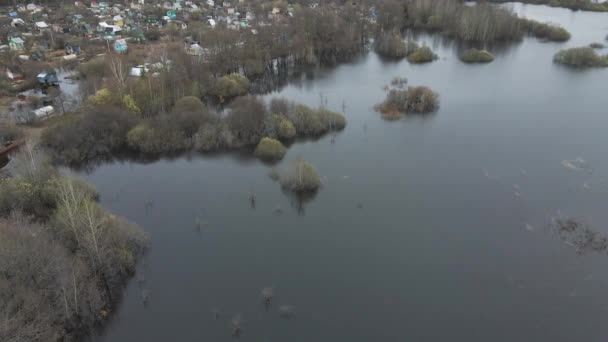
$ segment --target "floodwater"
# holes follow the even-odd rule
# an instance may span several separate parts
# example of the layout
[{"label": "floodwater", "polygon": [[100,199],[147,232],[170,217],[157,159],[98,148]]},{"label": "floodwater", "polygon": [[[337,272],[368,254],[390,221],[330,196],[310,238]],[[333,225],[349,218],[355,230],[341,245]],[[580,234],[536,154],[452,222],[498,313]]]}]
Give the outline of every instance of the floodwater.
[{"label": "floodwater", "polygon": [[[292,145],[280,166],[300,157],[314,164],[323,178],[323,187],[316,197],[299,206],[268,177],[269,166],[241,155],[192,156],[150,163],[120,162],[103,165],[80,175],[98,187],[103,205],[143,226],[151,234],[152,246],[135,278],[126,287],[124,299],[105,330],[92,340],[103,342],[233,341],[231,319],[241,313],[242,341],[605,341],[608,334],[608,253],[575,249],[546,227],[556,215],[581,219],[602,236],[607,235],[608,163],[606,156],[608,117],[607,70],[574,70],[554,65],[551,58],[558,49],[602,41],[608,32],[608,14],[575,12],[540,6],[514,6],[525,16],[561,23],[574,35],[566,44],[540,42],[533,38],[498,50],[496,61],[487,65],[463,65],[457,58],[458,47],[433,36],[420,36],[441,58],[428,66],[383,61],[371,53],[352,63],[303,78],[268,96],[281,96],[316,106],[324,96],[330,108],[341,111],[344,102],[349,126],[332,140],[332,136]],[[410,85],[429,85],[441,95],[441,109],[434,115],[409,117],[397,122],[385,122],[371,108],[385,97],[384,87],[394,76],[407,77]],[[266,312],[261,290],[271,286],[275,297]],[[583,161],[586,168],[566,168],[563,161]],[[279,317],[285,304],[293,311],[290,320]],[[249,195],[256,193],[256,208],[250,208]],[[141,290],[149,295],[148,305],[141,304]]]}]

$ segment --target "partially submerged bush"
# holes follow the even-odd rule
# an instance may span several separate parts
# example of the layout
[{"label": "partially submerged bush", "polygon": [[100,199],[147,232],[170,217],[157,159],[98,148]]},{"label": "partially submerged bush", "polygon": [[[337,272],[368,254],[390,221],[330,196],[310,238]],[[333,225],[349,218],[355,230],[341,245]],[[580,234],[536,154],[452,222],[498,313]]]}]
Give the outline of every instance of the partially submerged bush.
[{"label": "partially submerged bush", "polygon": [[427,87],[420,86],[418,87],[410,87],[407,89],[391,89],[388,93],[386,99],[381,103],[375,106],[375,110],[381,112],[386,119],[398,119],[400,114],[415,113],[430,113],[436,111],[439,107],[439,95]]},{"label": "partially submerged bush", "polygon": [[437,110],[439,106],[439,98],[438,94],[431,90],[430,88],[422,86],[416,87],[408,87],[408,102],[407,104],[408,112],[415,113],[428,113],[433,112]]},{"label": "partially submerged bush", "polygon": [[589,44],[589,47],[596,49],[601,49],[605,48],[605,45],[601,43],[597,42],[596,42]]},{"label": "partially submerged bush", "polygon": [[437,59],[437,55],[433,53],[432,49],[426,46],[422,46],[422,47],[417,48],[407,56],[407,60],[411,63],[416,63],[416,64],[432,62],[433,60]]},{"label": "partially submerged bush", "polygon": [[286,148],[282,145],[280,141],[267,137],[263,137],[260,141],[255,150],[255,155],[261,159],[274,161],[279,160],[283,158],[286,152]]},{"label": "partially submerged bush", "polygon": [[412,41],[405,42],[400,34],[397,30],[392,32],[383,32],[377,36],[374,44],[374,48],[377,53],[383,57],[400,59],[405,57],[412,52],[417,48],[417,44]]},{"label": "partially submerged bush", "polygon": [[464,52],[460,58],[463,62],[468,63],[489,63],[493,61],[494,57],[489,51],[485,50],[480,50],[473,48]]},{"label": "partially submerged bush", "polygon": [[530,34],[531,34],[538,38],[556,42],[563,42],[569,40],[571,37],[570,33],[564,28],[558,25],[547,23],[543,23],[533,20],[526,19],[522,19],[522,21]]},{"label": "partially submerged bush", "polygon": [[589,47],[579,47],[577,48],[572,48],[559,51],[554,57],[554,62],[557,63],[575,67],[608,67],[608,56],[603,56],[597,53],[593,48]]},{"label": "partially submerged bush", "polygon": [[344,128],[346,124],[346,120],[342,114],[328,110],[323,108],[316,110],[304,105],[295,105],[288,117],[295,127],[296,131],[299,136],[310,137],[308,136],[315,137],[320,136],[332,130],[340,130]]},{"label": "partially submerged bush", "polygon": [[307,162],[302,160],[299,160],[291,163],[288,167],[280,176],[280,182],[283,188],[296,193],[311,192],[318,190],[321,185],[320,178],[315,168]]}]

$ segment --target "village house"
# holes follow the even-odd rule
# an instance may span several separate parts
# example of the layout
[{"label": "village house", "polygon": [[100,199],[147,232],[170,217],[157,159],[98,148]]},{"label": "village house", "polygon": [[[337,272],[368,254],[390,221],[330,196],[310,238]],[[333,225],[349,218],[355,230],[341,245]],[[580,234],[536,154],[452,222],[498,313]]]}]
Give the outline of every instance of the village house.
[{"label": "village house", "polygon": [[18,37],[11,37],[8,42],[10,50],[15,51],[20,51],[25,50],[25,42],[22,38]]},{"label": "village house", "polygon": [[45,22],[43,21],[39,21],[35,23],[35,27],[37,31],[42,33],[43,32],[48,31],[50,30],[50,26]]},{"label": "village house", "polygon": [[126,52],[128,48],[127,41],[124,39],[116,39],[118,40],[114,41],[114,50],[117,52],[122,53]]},{"label": "village house", "polygon": [[44,71],[38,74],[36,78],[39,84],[39,85],[46,86],[51,86],[58,85],[59,81],[56,72],[51,70],[52,71]]}]

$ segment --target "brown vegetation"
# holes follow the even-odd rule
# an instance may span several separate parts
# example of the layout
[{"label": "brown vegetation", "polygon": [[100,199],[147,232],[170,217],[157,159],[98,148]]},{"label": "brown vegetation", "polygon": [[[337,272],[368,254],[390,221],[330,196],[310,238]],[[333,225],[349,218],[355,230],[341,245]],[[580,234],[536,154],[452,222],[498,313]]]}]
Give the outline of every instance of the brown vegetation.
[{"label": "brown vegetation", "polygon": [[409,87],[406,89],[390,89],[386,98],[382,103],[375,105],[375,110],[383,114],[383,117],[388,120],[397,120],[404,114],[422,114],[434,112],[439,108],[439,95],[427,87],[418,86],[420,87]]},{"label": "brown vegetation", "polygon": [[31,146],[27,146],[24,153],[17,157],[14,169],[14,177],[0,180],[0,268],[4,276],[0,282],[0,314],[6,318],[0,326],[0,341],[76,341],[92,327],[106,319],[104,313],[111,310],[117,299],[125,281],[134,271],[136,259],[143,251],[147,243],[147,237],[136,227],[122,219],[110,214],[98,205],[94,192],[83,183],[58,175]]},{"label": "brown vegetation", "polygon": [[556,63],[574,67],[608,67],[608,55],[603,56],[599,54],[591,47],[580,47],[576,48],[572,48],[559,51],[554,57],[554,62]]}]

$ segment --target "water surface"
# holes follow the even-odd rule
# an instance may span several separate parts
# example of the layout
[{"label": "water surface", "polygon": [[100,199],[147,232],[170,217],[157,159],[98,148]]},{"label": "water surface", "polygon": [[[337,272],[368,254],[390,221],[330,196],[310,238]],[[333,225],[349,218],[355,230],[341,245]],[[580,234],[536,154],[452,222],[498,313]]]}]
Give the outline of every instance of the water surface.
[{"label": "water surface", "polygon": [[[604,341],[608,333],[608,254],[578,252],[545,228],[557,212],[584,220],[602,234],[608,234],[605,205],[608,195],[607,124],[606,70],[573,70],[553,65],[552,56],[559,49],[603,40],[608,32],[607,14],[575,12],[541,6],[512,5],[522,15],[563,24],[574,36],[565,44],[546,43],[533,39],[498,49],[496,61],[487,65],[463,65],[456,56],[460,48],[438,37],[420,36],[441,58],[430,65],[383,62],[373,52],[352,63],[305,77],[272,94],[313,105],[319,104],[321,93],[332,109],[341,111],[344,102],[349,126],[335,137],[294,144],[281,165],[301,157],[315,165],[323,178],[324,187],[314,199],[304,204],[303,211],[267,175],[270,168],[254,159],[229,154],[211,157],[193,156],[145,164],[126,162],[103,165],[82,176],[97,186],[104,206],[143,226],[151,234],[152,246],[140,271],[146,282],[130,281],[123,302],[105,332],[93,340],[106,342],[139,341],[231,341],[231,317],[242,312],[243,341]],[[382,88],[394,77],[408,77],[410,85],[427,85],[441,95],[441,108],[435,115],[410,117],[398,122],[385,122],[371,108],[386,95]],[[594,168],[592,172],[566,170],[560,162],[582,156]],[[275,303],[268,313],[262,305],[260,291],[267,286],[275,287]],[[278,305],[294,305],[297,317],[289,320],[278,318]],[[139,294],[142,287],[150,291],[150,304],[143,306]],[[251,209],[248,198],[251,191],[257,195],[257,208]],[[199,233],[194,225],[197,220],[206,223]],[[215,321],[213,309],[221,313]]]}]

